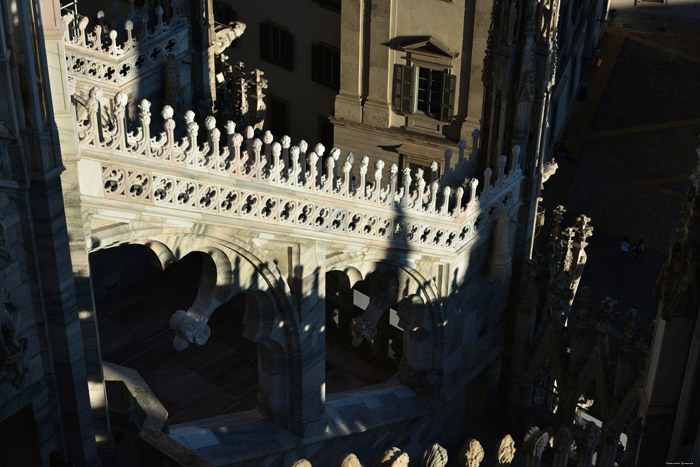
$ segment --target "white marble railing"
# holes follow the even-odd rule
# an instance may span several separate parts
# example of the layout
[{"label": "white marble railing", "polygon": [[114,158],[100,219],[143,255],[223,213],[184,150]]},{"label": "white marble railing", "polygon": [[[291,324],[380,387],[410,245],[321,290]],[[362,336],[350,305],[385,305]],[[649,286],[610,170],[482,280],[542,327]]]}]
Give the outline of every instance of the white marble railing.
[{"label": "white marble railing", "polygon": [[131,1],[131,10],[125,18],[119,18],[117,10],[112,26],[105,25],[103,11],[98,13],[98,23],[90,30],[88,17],[75,18],[72,13],[62,16],[64,34],[63,39],[66,51],[66,65],[70,76],[102,85],[123,85],[140,76],[148,70],[163,62],[168,54],[179,55],[187,50],[189,25],[186,18],[178,14],[178,5],[174,1],[172,6],[173,14],[167,22],[163,19],[164,10],[159,5],[155,10],[156,17],[155,24],[149,28],[149,15],[134,11]]},{"label": "white marble railing", "polygon": [[[290,137],[284,136],[277,143],[268,131],[261,140],[255,137],[252,128],[247,128],[245,137],[236,132],[232,121],[225,125],[226,143],[221,146],[221,135],[213,116],[205,118],[207,141],[198,145],[199,127],[191,110],[185,113],[186,135],[179,142],[176,138],[172,107],[164,106],[161,113],[164,130],[156,136],[151,135],[150,103],[144,99],[138,107],[140,125],[132,132],[127,131],[125,112],[127,101],[125,93],[115,95],[113,115],[106,119],[101,117],[100,89],[94,88],[90,91],[87,107],[88,120],[77,123],[81,154],[102,156],[103,197],[160,206],[333,232],[345,235],[369,237],[454,250],[466,243],[479,231],[496,219],[498,211],[517,202],[521,172],[516,162],[519,148],[515,148],[507,174],[505,155],[500,158],[495,182],[491,182],[492,170],[486,168],[482,192],[477,192],[478,179],[464,179],[454,188],[446,184],[467,165],[466,144],[461,143],[458,164],[441,178],[437,177],[437,163],[432,164],[431,183],[424,181],[422,168],[413,173],[407,168],[403,170],[400,185],[397,165],[389,167],[388,181],[384,182],[385,163],[379,159],[374,165],[374,173],[369,176],[369,158],[364,156],[357,167],[353,153],[347,154],[343,163],[339,163],[341,150],[334,148],[324,160],[325,147],[318,143],[311,152],[305,140],[292,147]],[[112,121],[111,126],[102,126],[101,121]]]}]

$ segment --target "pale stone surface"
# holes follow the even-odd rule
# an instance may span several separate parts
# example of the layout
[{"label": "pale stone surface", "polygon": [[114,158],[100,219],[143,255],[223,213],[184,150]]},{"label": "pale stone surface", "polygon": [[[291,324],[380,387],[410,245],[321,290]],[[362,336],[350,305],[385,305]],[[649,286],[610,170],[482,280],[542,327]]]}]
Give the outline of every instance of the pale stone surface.
[{"label": "pale stone surface", "polygon": [[481,443],[475,439],[471,439],[464,443],[461,451],[459,460],[464,467],[478,467],[483,460],[485,453]]}]

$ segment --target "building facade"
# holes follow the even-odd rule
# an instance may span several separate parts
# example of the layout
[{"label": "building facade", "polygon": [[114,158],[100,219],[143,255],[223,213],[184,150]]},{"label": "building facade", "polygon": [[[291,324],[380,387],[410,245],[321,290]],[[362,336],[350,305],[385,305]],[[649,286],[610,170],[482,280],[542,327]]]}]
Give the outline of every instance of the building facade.
[{"label": "building facade", "polygon": [[[426,465],[438,465],[465,443],[462,460],[478,466],[485,451],[466,437],[466,419],[481,420],[498,402],[498,385],[507,378],[515,384],[508,400],[521,410],[537,387],[577,371],[546,358],[547,346],[529,346],[536,337],[556,348],[565,317],[586,306],[572,307],[590,230],[583,216],[575,230],[554,231],[539,286],[547,299],[512,308],[531,254],[545,152],[546,124],[556,81],[556,38],[560,2],[437,2],[429,11],[422,2],[341,2],[339,45],[329,36],[284,27],[286,6],[261,19],[245,4],[234,7],[242,26],[216,25],[216,9],[211,1],[157,3],[92,18],[61,10],[59,2],[48,0],[15,7],[2,1],[4,89],[8,89],[0,138],[3,204],[0,255],[4,290],[1,322],[0,459],[8,466],[70,461],[74,464],[287,465],[302,457],[318,465],[332,465],[347,451],[368,462],[387,450],[387,465],[400,465],[439,441],[448,449],[428,448]],[[248,36],[261,47],[252,53],[286,72],[286,65],[307,64],[313,86],[336,79],[313,67],[313,57],[335,47],[340,50],[340,92],[335,99],[334,148],[308,144],[295,135],[259,131],[224,120],[215,100],[218,53],[236,54]],[[567,392],[560,386],[561,410],[554,421],[570,432],[556,435],[555,465],[565,465],[570,454],[589,466],[594,452],[614,466],[621,432],[636,442],[628,402],[621,416],[612,402],[603,423],[605,440],[598,444],[595,427],[573,428],[578,386]],[[540,462],[550,436],[527,419],[552,420],[552,406],[540,419],[523,410],[523,449],[531,466]],[[588,320],[584,312],[577,319],[581,329],[595,326],[601,336],[594,355],[605,356],[610,316]],[[500,465],[514,461],[514,441],[509,435],[493,447]],[[503,360],[532,357],[524,372],[502,375]],[[310,53],[305,62],[283,43],[291,36]],[[325,15],[339,15],[334,2],[307,2]],[[634,353],[629,332],[610,333]],[[292,76],[265,71],[271,86]],[[629,442],[625,466],[635,461],[637,444]],[[617,383],[626,391],[637,372]],[[145,82],[141,88],[134,68],[144,69]],[[320,111],[309,109],[312,131]],[[576,357],[586,361],[587,347],[580,346]],[[587,362],[587,378],[601,359]],[[571,438],[586,449],[571,450]]]}]

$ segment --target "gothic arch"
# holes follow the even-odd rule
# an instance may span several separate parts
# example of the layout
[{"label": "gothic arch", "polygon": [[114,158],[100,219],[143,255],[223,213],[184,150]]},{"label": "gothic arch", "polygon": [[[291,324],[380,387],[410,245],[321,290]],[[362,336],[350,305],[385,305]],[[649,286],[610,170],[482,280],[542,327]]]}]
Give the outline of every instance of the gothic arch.
[{"label": "gothic arch", "polygon": [[347,271],[356,271],[359,278],[366,278],[378,273],[389,290],[397,286],[396,294],[400,317],[404,331],[404,348],[409,352],[404,352],[400,366],[400,377],[404,383],[424,392],[435,392],[442,382],[443,358],[445,353],[444,344],[445,340],[444,333],[445,316],[437,289],[432,281],[427,279],[412,266],[400,260],[379,258],[374,255],[342,254],[332,258],[326,266],[327,272],[339,271],[347,275]]},{"label": "gothic arch", "polygon": [[299,332],[299,320],[290,300],[290,288],[272,262],[263,260],[265,253],[254,245],[232,237],[223,238],[207,234],[205,226],[202,232],[194,233],[190,230],[167,228],[158,229],[144,223],[134,223],[94,232],[92,237],[93,251],[121,244],[134,243],[149,246],[163,264],[180,259],[193,251],[207,255],[197,298],[188,311],[180,310],[173,315],[170,324],[176,331],[175,344],[205,343],[211,331],[206,324],[216,308],[244,292],[248,297],[244,318],[244,333],[246,338],[257,343],[260,381],[259,410],[273,421],[296,433],[304,432],[302,391],[296,383],[302,369],[302,355]]}]

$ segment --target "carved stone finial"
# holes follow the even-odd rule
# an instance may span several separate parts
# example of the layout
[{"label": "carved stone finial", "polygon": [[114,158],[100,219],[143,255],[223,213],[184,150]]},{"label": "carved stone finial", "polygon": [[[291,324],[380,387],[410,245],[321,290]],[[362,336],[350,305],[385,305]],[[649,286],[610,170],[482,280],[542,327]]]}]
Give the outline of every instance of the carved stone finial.
[{"label": "carved stone finial", "polygon": [[507,433],[502,439],[500,443],[496,452],[496,459],[498,463],[502,465],[506,465],[510,464],[513,460],[515,452],[516,452],[515,443],[512,437]]},{"label": "carved stone finial", "polygon": [[251,139],[253,138],[255,134],[254,130],[252,126],[248,126],[245,130],[245,135],[246,139]]},{"label": "carved stone finial", "polygon": [[295,461],[289,466],[292,467],[312,467],[312,465],[308,460],[304,459],[300,459]]},{"label": "carved stone finial", "polygon": [[234,134],[235,133],[236,125],[234,122],[229,120],[229,121],[226,122],[225,129],[227,134],[230,135]]},{"label": "carved stone finial", "polygon": [[210,115],[205,118],[205,128],[210,131],[214,129],[216,126],[216,118]]},{"label": "carved stone finial", "polygon": [[189,124],[194,122],[195,116],[194,112],[191,110],[187,110],[184,115],[184,119],[185,123],[189,125]]},{"label": "carved stone finial", "polygon": [[380,467],[408,467],[410,459],[408,454],[404,453],[397,447],[393,447],[386,451],[380,462]]},{"label": "carved stone finial", "polygon": [[284,135],[281,139],[281,144],[283,148],[289,148],[291,145],[291,139],[288,135]]},{"label": "carved stone finial", "polygon": [[268,130],[267,129],[263,135],[263,142],[266,144],[271,144],[273,140],[273,136],[271,132]]},{"label": "carved stone finial", "polygon": [[485,453],[483,448],[479,441],[475,439],[466,441],[462,448],[459,455],[459,462],[465,467],[479,467],[484,457]]},{"label": "carved stone finial", "polygon": [[339,467],[362,467],[362,466],[359,460],[356,455],[351,453],[344,457],[341,462],[340,461]]},{"label": "carved stone finial", "polygon": [[171,106],[167,105],[163,106],[163,107],[161,111],[161,115],[164,121],[165,120],[169,120],[173,118],[174,112]]},{"label": "carved stone finial", "polygon": [[446,467],[448,460],[448,455],[446,449],[439,445],[440,444],[434,443],[428,450],[424,451],[422,458],[422,463],[423,467]]}]

